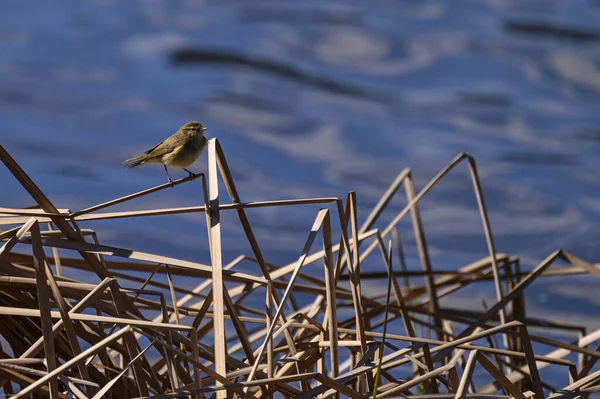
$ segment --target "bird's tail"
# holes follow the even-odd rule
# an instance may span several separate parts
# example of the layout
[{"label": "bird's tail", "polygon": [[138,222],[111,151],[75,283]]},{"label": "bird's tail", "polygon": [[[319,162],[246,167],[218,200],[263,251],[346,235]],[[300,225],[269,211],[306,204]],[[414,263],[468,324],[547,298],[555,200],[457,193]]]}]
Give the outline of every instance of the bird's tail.
[{"label": "bird's tail", "polygon": [[126,165],[126,169],[134,168],[142,164],[147,160],[147,156],[146,155],[143,155],[128,159],[122,162]]}]

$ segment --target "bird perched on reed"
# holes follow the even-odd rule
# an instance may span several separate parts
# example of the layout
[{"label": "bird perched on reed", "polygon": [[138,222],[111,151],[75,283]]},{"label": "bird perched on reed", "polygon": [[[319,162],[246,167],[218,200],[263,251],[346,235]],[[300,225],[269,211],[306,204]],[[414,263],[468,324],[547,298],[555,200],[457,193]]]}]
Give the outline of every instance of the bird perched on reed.
[{"label": "bird perched on reed", "polygon": [[196,121],[192,121],[185,124],[174,134],[147,151],[142,155],[122,161],[127,165],[127,169],[133,168],[146,163],[162,163],[168,178],[169,183],[173,184],[168,172],[167,166],[174,169],[182,169],[189,173],[190,176],[195,175],[185,168],[190,165],[197,159],[206,145],[207,141],[203,134],[206,128]]}]

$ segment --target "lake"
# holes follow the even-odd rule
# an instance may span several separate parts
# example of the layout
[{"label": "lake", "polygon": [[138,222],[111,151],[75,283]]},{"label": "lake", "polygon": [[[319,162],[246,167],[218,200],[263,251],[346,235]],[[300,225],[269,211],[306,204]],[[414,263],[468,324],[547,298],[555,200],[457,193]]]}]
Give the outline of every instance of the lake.
[{"label": "lake", "polygon": [[[297,2],[255,1],[92,1],[0,2],[0,141],[58,207],[75,210],[167,182],[160,164],[125,171],[120,162],[155,145],[191,119],[207,125],[206,137],[220,139],[243,201],[329,196],[345,197],[349,190],[356,191],[362,221],[401,169],[411,167],[418,191],[459,153],[467,152],[476,158],[498,252],[521,256],[524,267],[530,269],[558,247],[593,262],[600,259],[597,230],[600,223],[600,2],[546,0],[418,1],[309,1]],[[487,251],[467,165],[461,165],[422,200],[421,208],[434,269],[453,269],[486,256]],[[100,242],[210,264],[203,214],[103,221],[85,225],[98,230]],[[319,206],[307,206],[294,209],[249,210],[249,217],[268,262],[282,265],[297,259]],[[599,329],[597,298],[587,298],[598,282],[587,276],[540,280],[529,289],[529,310],[534,317],[552,309],[556,318]],[[200,185],[191,182],[117,207],[113,210],[202,205]],[[251,252],[233,214],[223,218],[225,261]],[[22,207],[33,203],[4,168],[0,168],[1,206]],[[482,308],[481,301],[494,304],[492,286],[475,291],[477,299],[465,293],[448,299],[450,305]],[[420,269],[408,218],[400,227],[411,269]],[[388,222],[406,201],[400,196],[381,218]],[[205,153],[191,169],[206,172]],[[185,177],[185,172],[172,171],[172,177]]]}]

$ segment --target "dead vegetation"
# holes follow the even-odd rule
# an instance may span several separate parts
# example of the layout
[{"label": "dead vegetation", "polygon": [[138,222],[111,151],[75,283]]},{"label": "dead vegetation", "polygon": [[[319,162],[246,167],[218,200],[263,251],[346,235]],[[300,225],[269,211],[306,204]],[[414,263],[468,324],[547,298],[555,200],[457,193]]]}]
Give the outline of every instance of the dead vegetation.
[{"label": "dead vegetation", "polygon": [[[593,371],[600,352],[600,332],[552,320],[529,319],[525,313],[524,290],[540,277],[585,274],[600,275],[599,267],[559,249],[530,271],[522,272],[518,258],[496,253],[475,162],[467,153],[458,156],[417,194],[408,168],[400,173],[362,225],[358,225],[356,196],[351,191],[346,198],[315,198],[245,203],[241,200],[220,145],[214,138],[208,144],[208,176],[198,175],[175,181],[175,186],[195,180],[203,186],[204,203],[195,207],[108,212],[109,207],[171,187],[165,184],[76,212],[56,208],[1,145],[0,159],[36,203],[25,209],[0,208],[0,240],[0,393],[15,398],[36,395],[58,398],[295,397],[316,397],[511,398],[575,398],[599,391],[600,371]],[[432,269],[418,206],[419,200],[459,163],[467,163],[490,255],[455,271],[440,272]],[[212,265],[100,244],[96,232],[86,227],[87,221],[191,213],[205,213]],[[267,263],[245,213],[249,208],[286,207],[290,211],[307,204],[322,204],[297,261],[284,266]],[[440,299],[469,285],[493,281],[497,301],[483,312],[441,307]],[[223,260],[220,212],[235,212],[253,253]],[[423,271],[407,271],[396,226],[404,217],[410,218]],[[392,198],[403,187],[408,204],[382,229],[373,228]],[[569,378],[569,386],[559,386],[539,376],[544,367]],[[70,272],[93,271],[101,282],[94,284],[69,278]],[[565,332],[576,338],[574,343],[548,338],[542,330]],[[380,263],[387,273],[360,270],[367,258]],[[384,294],[365,291],[365,280],[380,279]],[[198,284],[191,290],[172,283],[181,276]],[[231,202],[222,201],[217,192],[220,181],[228,191]],[[321,274],[303,272],[304,265],[322,264]],[[235,270],[242,262],[254,264],[255,274]],[[402,283],[407,277],[422,277],[421,287]],[[301,304],[293,298],[297,293],[312,299]],[[553,349],[534,354],[534,344]],[[339,317],[340,309],[351,309],[351,317]],[[559,259],[566,266],[548,268]],[[18,243],[31,250],[13,251]],[[332,229],[342,232],[334,238]]]}]

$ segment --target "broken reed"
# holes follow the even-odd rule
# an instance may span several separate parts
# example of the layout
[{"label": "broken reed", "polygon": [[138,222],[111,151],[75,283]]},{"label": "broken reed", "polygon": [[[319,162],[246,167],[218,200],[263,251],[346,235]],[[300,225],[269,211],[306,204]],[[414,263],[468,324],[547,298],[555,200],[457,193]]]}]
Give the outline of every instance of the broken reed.
[{"label": "broken reed", "polygon": [[[362,224],[358,225],[356,196],[351,191],[345,199],[330,197],[243,203],[218,140],[212,138],[208,145],[208,175],[199,174],[175,181],[175,186],[199,179],[204,203],[194,207],[107,212],[107,208],[172,187],[168,183],[75,212],[56,208],[1,145],[0,159],[35,202],[35,206],[22,209],[0,208],[0,241],[0,393],[17,399],[35,393],[54,398],[73,397],[81,398],[274,397],[327,397],[502,398],[575,398],[599,391],[600,371],[592,372],[600,353],[598,345],[600,329],[588,334],[585,327],[549,320],[526,318],[523,291],[539,277],[584,274],[600,275],[599,267],[562,250],[555,251],[530,272],[522,272],[518,258],[497,254],[474,158],[462,153],[417,193],[409,169],[402,170]],[[461,162],[468,165],[489,255],[456,271],[433,270],[418,206],[420,199]],[[193,213],[205,213],[211,265],[101,244],[95,231],[84,226],[87,221]],[[263,207],[296,207],[311,204],[321,205],[297,262],[276,266],[265,259],[245,211]],[[493,281],[497,302],[483,312],[442,307],[439,299],[473,284]],[[220,212],[235,211],[253,254],[223,260]],[[409,214],[422,271],[408,271],[396,225]],[[373,227],[401,187],[408,203],[382,230]],[[576,344],[530,333],[531,328],[578,335]],[[569,379],[568,386],[556,386],[552,380],[543,381],[538,370],[546,368]],[[361,284],[368,279],[383,279],[388,290],[383,294],[366,292]],[[69,271],[93,271],[101,282],[94,284],[69,278]],[[385,265],[384,274],[360,269],[367,258]],[[192,290],[174,285],[174,275],[198,282]],[[315,263],[323,265],[321,277],[303,272],[303,266]],[[235,271],[241,262],[254,264],[254,274]],[[534,353],[533,342],[555,348],[546,354]],[[231,203],[221,203],[218,186],[225,184]],[[18,243],[31,246],[31,255],[12,251]],[[299,305],[294,294],[310,294],[312,302]],[[352,318],[339,317],[338,308],[352,308]],[[408,278],[423,277],[421,286],[410,285]],[[571,266],[547,269],[559,259]],[[577,363],[564,358],[577,353]],[[340,230],[340,237],[333,237],[333,227]],[[228,339],[225,332],[235,333],[235,339]],[[401,322],[403,331],[391,329]],[[166,274],[167,284],[156,277]],[[131,274],[146,273],[145,279]],[[472,376],[479,369],[477,382]]]}]

